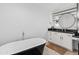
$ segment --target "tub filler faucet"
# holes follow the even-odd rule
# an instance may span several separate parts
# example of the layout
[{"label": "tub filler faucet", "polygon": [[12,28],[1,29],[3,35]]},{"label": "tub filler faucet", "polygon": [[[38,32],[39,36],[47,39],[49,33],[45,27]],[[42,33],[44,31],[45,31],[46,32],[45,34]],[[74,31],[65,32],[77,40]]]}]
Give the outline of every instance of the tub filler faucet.
[{"label": "tub filler faucet", "polygon": [[22,38],[24,41],[24,37],[25,33],[23,31],[22,33]]}]

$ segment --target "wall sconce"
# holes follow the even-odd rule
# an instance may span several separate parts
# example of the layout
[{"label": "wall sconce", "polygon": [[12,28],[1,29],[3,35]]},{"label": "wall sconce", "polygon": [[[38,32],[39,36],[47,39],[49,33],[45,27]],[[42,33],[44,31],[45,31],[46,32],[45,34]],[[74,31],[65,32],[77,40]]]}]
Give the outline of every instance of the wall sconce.
[{"label": "wall sconce", "polygon": [[59,26],[58,21],[57,19],[55,22],[55,26],[59,27],[57,26]]},{"label": "wall sconce", "polygon": [[55,24],[58,28],[59,24],[58,23]]},{"label": "wall sconce", "polygon": [[59,23],[59,16],[57,16],[52,19],[54,19],[53,22],[55,22],[55,26],[57,26],[58,28],[59,24],[58,21]]}]

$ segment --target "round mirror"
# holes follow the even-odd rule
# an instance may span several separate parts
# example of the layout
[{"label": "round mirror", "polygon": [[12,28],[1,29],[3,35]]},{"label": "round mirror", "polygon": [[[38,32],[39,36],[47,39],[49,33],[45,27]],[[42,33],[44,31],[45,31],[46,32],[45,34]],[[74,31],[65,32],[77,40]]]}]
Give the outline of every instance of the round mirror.
[{"label": "round mirror", "polygon": [[64,14],[66,15],[62,15],[59,19],[59,25],[64,29],[70,28],[74,25],[76,20],[74,16],[70,14]]}]

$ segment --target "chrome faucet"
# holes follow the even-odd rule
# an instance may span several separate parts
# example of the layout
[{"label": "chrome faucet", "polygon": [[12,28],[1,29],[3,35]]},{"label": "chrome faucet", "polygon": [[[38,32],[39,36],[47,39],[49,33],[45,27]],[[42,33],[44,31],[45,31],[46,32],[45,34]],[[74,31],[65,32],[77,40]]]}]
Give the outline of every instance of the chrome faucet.
[{"label": "chrome faucet", "polygon": [[24,37],[25,33],[23,31],[22,33],[22,38],[24,41]]}]

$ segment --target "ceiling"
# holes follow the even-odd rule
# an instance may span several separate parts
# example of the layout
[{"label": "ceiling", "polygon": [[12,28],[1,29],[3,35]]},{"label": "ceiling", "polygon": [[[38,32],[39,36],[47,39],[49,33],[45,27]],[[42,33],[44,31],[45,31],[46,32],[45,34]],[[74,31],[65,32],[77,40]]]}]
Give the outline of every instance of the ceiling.
[{"label": "ceiling", "polygon": [[67,9],[74,7],[76,7],[76,3],[38,3],[34,4],[41,8],[45,10],[46,11],[55,13],[53,12],[55,12]]}]

